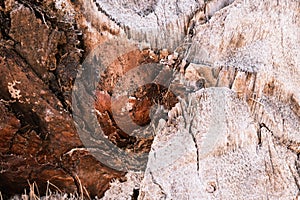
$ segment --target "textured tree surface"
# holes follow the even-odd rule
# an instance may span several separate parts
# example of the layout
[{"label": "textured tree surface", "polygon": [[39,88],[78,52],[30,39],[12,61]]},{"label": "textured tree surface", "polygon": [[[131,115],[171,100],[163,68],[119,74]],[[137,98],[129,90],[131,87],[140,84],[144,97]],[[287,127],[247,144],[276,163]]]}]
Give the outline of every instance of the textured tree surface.
[{"label": "textured tree surface", "polygon": [[[0,0],[0,192],[6,196],[23,193],[30,183],[36,182],[40,193],[44,194],[49,180],[53,191],[57,188],[66,193],[78,192],[87,198],[97,196],[107,199],[299,199],[300,183],[299,173],[300,131],[300,69],[300,2],[296,0],[282,1],[213,0],[209,1],[161,0],[142,1],[122,0],[111,1],[55,0],[40,1],[34,0]],[[89,80],[81,84],[76,84],[77,79],[92,78],[81,74],[83,69],[87,72],[96,60],[106,66],[92,92],[77,92],[75,100],[72,91],[90,87]],[[147,155],[137,163],[135,159],[112,156],[112,151],[103,140],[107,140],[122,152],[135,155]],[[92,128],[90,112],[75,113],[79,109],[92,110],[103,133]],[[143,65],[147,67],[142,71],[131,71]],[[129,162],[124,169],[121,162],[122,158]],[[123,77],[128,77],[120,86],[117,81]],[[89,98],[93,101],[92,105],[84,104]],[[124,96],[117,89],[128,91]],[[154,105],[159,105],[157,110],[150,109]],[[78,125],[84,127],[80,135]],[[84,142],[92,138],[90,144]],[[145,82],[153,84],[140,85]],[[128,103],[130,109],[125,108]],[[142,171],[128,171],[133,169]]]},{"label": "textured tree surface", "polygon": [[48,181],[65,192],[72,193],[80,190],[82,185],[87,189],[90,196],[101,196],[108,187],[112,178],[120,178],[124,172],[118,172],[103,165],[92,156],[83,146],[75,128],[70,109],[72,85],[76,76],[77,70],[83,58],[82,49],[84,45],[82,33],[83,28],[79,28],[79,24],[72,19],[65,16],[69,13],[56,9],[56,2],[16,1],[1,1],[1,36],[0,55],[1,65],[0,69],[1,99],[1,167],[0,184],[2,194],[10,195],[24,192],[24,188],[29,188],[28,182],[37,184],[41,193],[45,192]]}]

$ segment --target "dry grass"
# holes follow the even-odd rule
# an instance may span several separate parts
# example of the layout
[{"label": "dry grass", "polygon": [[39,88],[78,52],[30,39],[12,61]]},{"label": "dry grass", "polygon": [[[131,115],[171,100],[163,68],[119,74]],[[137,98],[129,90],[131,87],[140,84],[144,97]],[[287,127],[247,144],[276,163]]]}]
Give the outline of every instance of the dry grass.
[{"label": "dry grass", "polygon": [[[83,186],[82,185],[80,180],[78,176],[76,176],[76,180],[78,181],[80,189],[80,193],[69,194],[64,193],[56,186],[49,181],[47,181],[47,186],[46,193],[41,196],[37,185],[36,182],[30,183],[28,180],[29,190],[29,194],[27,194],[26,190],[24,190],[24,194],[20,195],[16,195],[10,198],[10,200],[82,200],[91,199],[85,187]],[[49,187],[55,188],[55,192],[51,191]],[[0,190],[0,200],[3,200],[2,194]]]}]

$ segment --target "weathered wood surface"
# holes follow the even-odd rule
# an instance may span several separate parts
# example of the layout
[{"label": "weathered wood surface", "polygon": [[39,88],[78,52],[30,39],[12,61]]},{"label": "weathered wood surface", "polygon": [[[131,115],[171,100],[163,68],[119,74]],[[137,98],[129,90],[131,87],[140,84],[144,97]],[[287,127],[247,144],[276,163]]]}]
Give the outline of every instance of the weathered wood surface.
[{"label": "weathered wood surface", "polygon": [[[135,188],[139,188],[139,199],[299,199],[299,135],[300,131],[299,104],[299,89],[300,81],[299,64],[300,58],[298,53],[300,46],[299,1],[284,2],[280,1],[236,1],[215,14],[207,23],[196,25],[192,39],[192,43],[185,58],[189,64],[185,72],[185,78],[188,83],[204,78],[206,83],[206,88],[191,94],[170,112],[168,121],[162,120],[155,130],[156,135],[152,145],[146,171],[140,178],[143,179],[139,186],[133,179],[131,184],[135,183]],[[117,198],[130,194],[131,190],[114,193],[121,187],[128,187],[129,183],[120,184],[117,181],[107,193],[107,199],[113,195]],[[128,174],[134,178],[137,174]]]},{"label": "weathered wood surface", "polygon": [[[183,1],[139,1],[121,0],[115,1],[51,0],[42,2],[30,0],[6,0],[0,2],[0,100],[0,154],[1,158],[0,185],[1,192],[8,195],[23,192],[29,182],[36,181],[42,193],[48,180],[65,192],[81,191],[82,185],[91,196],[102,196],[109,187],[112,180],[117,178],[105,195],[103,199],[188,199],[296,199],[299,195],[299,138],[300,92],[299,52],[300,46],[299,1],[245,1],[241,0]],[[94,58],[108,63],[106,70],[101,76],[101,81],[96,86],[95,96],[87,94],[88,98],[72,99],[73,84],[78,74],[99,45],[106,48]],[[137,91],[127,92],[126,97],[131,97],[132,109],[124,115],[119,98],[112,106],[109,101],[114,98],[114,88],[118,79],[141,65],[149,65],[149,71],[138,76],[133,86],[144,80],[155,81],[155,86],[140,87]],[[106,159],[111,155],[109,149],[99,138],[108,140],[118,149],[134,155],[150,153],[147,167],[145,173],[129,172],[124,179],[124,166],[118,160]],[[93,139],[98,139],[97,143],[86,144],[84,140],[89,138],[89,121],[91,113],[87,112],[80,116],[75,115],[75,124],[71,110],[84,105],[85,99],[96,99],[91,107],[104,133],[100,138],[98,132],[93,133]],[[147,129],[136,130],[142,137],[131,133],[133,125],[147,125],[149,121],[150,107],[155,104],[160,104],[171,110],[167,115],[162,115],[158,124],[153,119]],[[128,160],[129,169],[142,169],[147,163],[145,159],[140,163]],[[115,47],[106,45],[115,40],[129,42],[134,45]],[[158,85],[168,81],[168,93]],[[126,83],[119,88],[130,91],[132,84]],[[75,128],[82,125],[86,134],[80,134]],[[168,69],[175,70],[170,78],[165,78]],[[155,71],[158,62],[162,64],[162,71]],[[176,100],[174,94],[181,96]],[[182,101],[174,106],[178,99]]]}]

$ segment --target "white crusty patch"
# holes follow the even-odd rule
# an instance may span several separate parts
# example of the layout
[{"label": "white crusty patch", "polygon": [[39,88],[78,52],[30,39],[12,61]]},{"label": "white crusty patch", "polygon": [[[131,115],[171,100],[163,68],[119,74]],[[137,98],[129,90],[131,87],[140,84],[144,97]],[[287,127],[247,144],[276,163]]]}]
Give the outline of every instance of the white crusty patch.
[{"label": "white crusty patch", "polygon": [[23,96],[19,93],[21,93],[21,90],[15,88],[16,84],[20,84],[22,82],[20,81],[13,80],[12,84],[11,82],[8,82],[8,90],[11,96],[11,98],[16,99],[20,100],[19,99]]}]

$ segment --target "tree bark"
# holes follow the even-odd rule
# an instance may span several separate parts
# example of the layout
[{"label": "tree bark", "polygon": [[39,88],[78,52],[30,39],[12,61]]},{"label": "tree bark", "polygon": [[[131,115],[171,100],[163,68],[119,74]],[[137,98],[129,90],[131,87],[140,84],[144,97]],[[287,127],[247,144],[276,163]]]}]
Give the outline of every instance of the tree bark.
[{"label": "tree bark", "polygon": [[102,197],[108,199],[299,199],[299,149],[300,95],[299,91],[300,69],[299,1],[295,0],[287,2],[271,0],[266,1],[218,0],[205,1],[161,0],[144,1],[120,0],[115,1],[51,0],[42,2],[33,0],[5,0],[0,3],[0,132],[0,191],[7,196],[22,193],[29,183],[36,183],[42,195],[47,188],[47,181],[66,193],[78,192],[87,198]]}]

